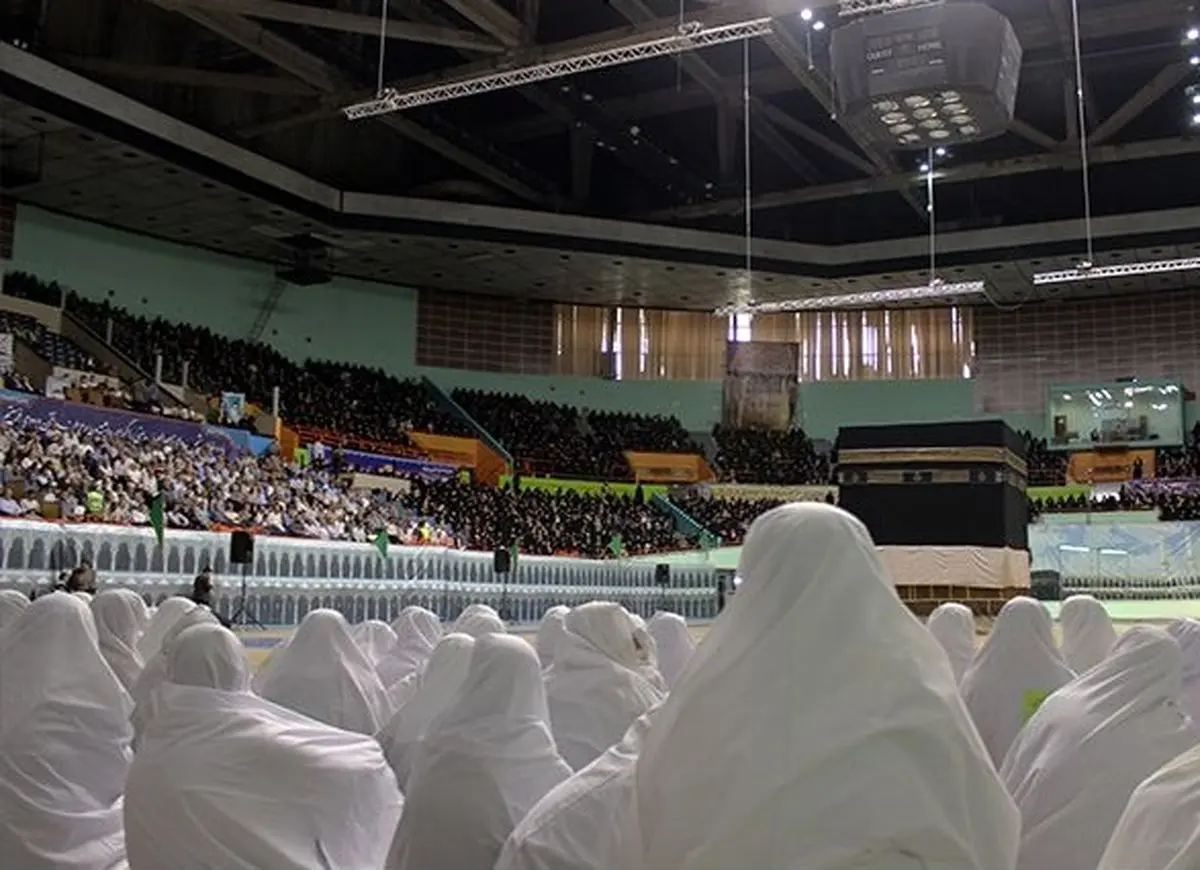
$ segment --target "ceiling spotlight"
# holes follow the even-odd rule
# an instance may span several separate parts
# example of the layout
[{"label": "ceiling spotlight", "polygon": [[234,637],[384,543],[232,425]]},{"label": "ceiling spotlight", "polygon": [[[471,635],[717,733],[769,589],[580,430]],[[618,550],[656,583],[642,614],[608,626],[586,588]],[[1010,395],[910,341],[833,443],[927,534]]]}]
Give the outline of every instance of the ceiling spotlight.
[{"label": "ceiling spotlight", "polygon": [[935,155],[938,157],[945,157],[948,153],[946,147],[940,146],[935,149]]},{"label": "ceiling spotlight", "polygon": [[1200,28],[1192,27],[1185,32],[1185,39],[1189,42],[1193,42],[1200,41]]},{"label": "ceiling spotlight", "polygon": [[804,8],[800,14],[801,19],[806,22],[811,21],[813,17],[813,11],[809,8]]},{"label": "ceiling spotlight", "polygon": [[929,173],[931,169],[930,164],[926,162],[921,162],[919,170],[922,173]]},{"label": "ceiling spotlight", "polygon": [[749,305],[733,305],[720,309],[715,313],[720,315],[742,313],[760,314],[815,310],[831,310],[874,307],[888,303],[953,298],[983,294],[986,290],[986,284],[982,281],[947,283],[937,280],[929,284],[910,287],[825,296],[807,297],[790,300]]},{"label": "ceiling spotlight", "polygon": [[1191,124],[1194,126],[1200,127],[1200,112],[1192,116],[1191,120]]},{"label": "ceiling spotlight", "polygon": [[1034,274],[1032,283],[1036,286],[1148,275],[1200,270],[1200,257],[1183,259],[1140,262],[1098,267],[1087,263],[1082,263],[1076,268],[1058,271]]},{"label": "ceiling spotlight", "polygon": [[813,23],[812,29],[819,32],[825,29],[825,22],[818,20]]},{"label": "ceiling spotlight", "polygon": [[1200,66],[1200,55],[1192,55],[1189,59],[1190,65],[1195,66]]}]

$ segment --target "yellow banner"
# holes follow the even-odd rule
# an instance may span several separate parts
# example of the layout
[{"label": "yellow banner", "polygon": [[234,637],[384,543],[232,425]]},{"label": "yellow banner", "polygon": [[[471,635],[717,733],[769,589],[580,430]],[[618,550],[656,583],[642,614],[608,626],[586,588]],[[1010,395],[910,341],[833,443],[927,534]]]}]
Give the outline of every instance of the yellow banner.
[{"label": "yellow banner", "polygon": [[836,501],[838,490],[836,486],[794,485],[718,484],[714,484],[709,489],[715,498],[750,500],[768,499],[792,502],[813,501],[825,501],[828,495]]},{"label": "yellow banner", "polygon": [[[1155,476],[1155,452],[1151,450],[1139,450],[1118,450],[1084,451],[1071,454],[1068,466],[1068,479],[1072,484],[1123,483],[1138,478],[1151,478]],[[1140,473],[1135,474],[1135,470],[1140,466]]]},{"label": "yellow banner", "polygon": [[693,454],[669,454],[627,451],[623,454],[634,474],[635,480],[643,482],[672,483],[694,483],[714,480],[714,476],[706,461],[701,456]]}]

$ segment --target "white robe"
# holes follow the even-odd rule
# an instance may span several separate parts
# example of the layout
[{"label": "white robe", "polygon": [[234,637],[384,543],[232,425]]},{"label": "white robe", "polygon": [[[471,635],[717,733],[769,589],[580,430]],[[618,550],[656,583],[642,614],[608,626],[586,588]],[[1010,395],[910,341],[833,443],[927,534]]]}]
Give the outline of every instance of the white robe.
[{"label": "white robe", "polygon": [[506,633],[507,630],[503,621],[492,607],[487,605],[475,603],[467,606],[455,621],[451,630],[457,633],[463,633],[478,638],[490,633]]},{"label": "white robe", "polygon": [[532,648],[520,638],[491,633],[475,641],[467,678],[451,703],[430,726],[415,755],[406,804],[386,865],[387,870],[491,870],[508,835],[535,803],[572,773],[557,751],[546,720],[547,714],[540,664]]},{"label": "white robe", "polygon": [[1140,626],[1125,633],[1106,660],[1049,697],[1018,736],[1000,771],[1022,814],[1022,834],[1018,870],[1094,870],[1133,790],[1159,767],[1197,744],[1200,735],[1178,705],[1181,688],[1181,656],[1177,644],[1161,630]]},{"label": "white robe", "polygon": [[143,662],[150,663],[161,650],[163,640],[176,621],[198,606],[190,599],[176,596],[167,599],[155,609],[137,645],[137,651]]},{"label": "white robe", "polygon": [[0,591],[0,632],[17,620],[30,604],[28,596],[16,590],[5,589]]},{"label": "white robe", "polygon": [[131,691],[134,708],[131,718],[134,731],[132,746],[136,752],[140,746],[141,738],[147,726],[156,714],[159,700],[158,693],[160,687],[167,679],[167,664],[174,644],[183,632],[194,626],[208,624],[219,624],[215,617],[207,607],[197,606],[188,611],[173,622],[163,638],[158,654],[148,661],[137,678]]},{"label": "white robe", "polygon": [[1182,655],[1182,677],[1183,685],[1181,704],[1183,708],[1195,722],[1200,723],[1200,621],[1190,618],[1176,619],[1167,626],[1166,630],[1180,646]]},{"label": "white robe", "polygon": [[665,612],[658,612],[649,620],[647,627],[656,644],[658,668],[668,687],[674,687],[695,649],[696,644],[689,630],[685,619],[677,614]]},{"label": "white robe", "polygon": [[564,631],[563,625],[566,615],[570,612],[570,608],[564,605],[556,605],[545,612],[540,622],[535,641],[535,648],[544,669],[548,669],[553,663],[554,652]]},{"label": "white robe", "polygon": [[14,870],[111,870],[124,866],[125,846],[121,815],[121,797],[130,760],[130,698],[98,650],[94,622],[88,605],[70,594],[54,593],[38,598],[0,638],[0,866]]},{"label": "white robe", "polygon": [[960,680],[975,656],[975,622],[973,613],[969,608],[959,603],[947,602],[938,606],[931,614],[926,623],[926,627],[945,651],[956,679]]},{"label": "white robe", "polygon": [[254,679],[254,690],[262,697],[332,726],[373,736],[391,715],[390,703],[374,667],[353,640],[344,617],[334,610],[318,609],[309,612],[284,648],[276,652]]},{"label": "white robe", "polygon": [[352,637],[369,660],[378,668],[379,663],[388,657],[394,649],[398,641],[395,632],[388,624],[378,620],[367,620],[353,627],[352,632]]},{"label": "white robe", "polygon": [[1194,870],[1200,866],[1200,748],[1194,748],[1170,761],[1147,779],[1135,790],[1114,830],[1097,870]]},{"label": "white robe", "polygon": [[126,589],[104,590],[95,596],[90,605],[97,631],[99,650],[126,690],[132,692],[134,685],[144,666],[143,661],[137,651],[137,642],[150,618],[145,603],[134,591]]},{"label": "white robe", "polygon": [[399,681],[422,669],[443,633],[442,625],[437,615],[423,608],[411,606],[404,609],[391,626],[396,635],[397,643],[388,656],[377,664],[377,671],[384,686],[389,689]]},{"label": "white robe", "polygon": [[126,789],[125,818],[131,870],[379,870],[403,805],[399,790],[375,740],[330,727],[242,691],[221,688],[246,684],[244,652],[232,634],[216,625],[190,628],[180,636],[169,664],[170,681],[161,688],[162,706],[131,769]]},{"label": "white robe", "polygon": [[1062,633],[1062,652],[1064,660],[1068,667],[1077,674],[1081,674],[1103,661],[1117,640],[1117,636],[1108,613],[1100,602],[1090,595],[1076,595],[1068,598],[1063,602],[1059,617]]},{"label": "white robe", "polygon": [[763,514],[751,526],[740,559],[741,588],[699,646],[682,679],[655,714],[635,764],[634,794],[620,829],[622,859],[601,866],[647,870],[1013,870],[1019,834],[1019,818],[964,707],[943,650],[900,601],[864,525],[844,511],[824,504],[789,504]]},{"label": "white robe", "polygon": [[437,718],[454,698],[466,678],[475,641],[468,635],[452,633],[442,638],[434,650],[413,694],[396,712],[377,736],[402,791],[406,790],[415,749],[433,720]]},{"label": "white robe", "polygon": [[618,604],[607,602],[592,602],[573,609],[565,619],[565,630],[556,649],[554,663],[546,676],[547,696],[551,724],[559,751],[574,770],[581,769],[619,741],[633,722],[662,700],[664,693],[641,671],[648,666],[651,651],[645,629],[638,628],[628,612]]},{"label": "white robe", "polygon": [[1019,597],[1006,602],[994,623],[991,631],[960,683],[963,698],[995,766],[999,767],[1019,731],[1044,699],[1075,677],[1065,664],[1054,641],[1052,620],[1042,603],[1029,598]]}]

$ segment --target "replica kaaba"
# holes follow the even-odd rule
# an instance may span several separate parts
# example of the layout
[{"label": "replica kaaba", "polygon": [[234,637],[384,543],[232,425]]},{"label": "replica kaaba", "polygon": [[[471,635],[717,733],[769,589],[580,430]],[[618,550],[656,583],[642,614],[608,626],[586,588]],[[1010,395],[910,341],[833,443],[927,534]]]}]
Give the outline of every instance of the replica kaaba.
[{"label": "replica kaaba", "polygon": [[1013,595],[1029,593],[1027,471],[1023,439],[1000,420],[959,423],[917,424],[841,428],[839,435],[837,475],[840,505],[861,519],[869,529],[903,599],[922,615],[946,600],[962,601],[978,613],[993,614]]}]

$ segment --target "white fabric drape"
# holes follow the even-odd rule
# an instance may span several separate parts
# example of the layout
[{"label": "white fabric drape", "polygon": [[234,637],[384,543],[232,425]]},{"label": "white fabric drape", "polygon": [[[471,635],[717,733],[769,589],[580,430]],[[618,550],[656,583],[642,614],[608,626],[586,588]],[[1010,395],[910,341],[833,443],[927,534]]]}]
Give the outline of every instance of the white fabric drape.
[{"label": "white fabric drape", "polygon": [[1081,674],[1103,661],[1117,640],[1117,636],[1108,613],[1100,602],[1090,595],[1077,595],[1067,598],[1063,603],[1059,617],[1062,633],[1062,655],[1067,666],[1077,674]]},{"label": "white fabric drape", "polygon": [[494,870],[596,870],[621,867],[620,838],[616,836],[634,796],[634,767],[645,735],[651,727],[655,714],[653,710],[634,723],[621,741],[573,776],[550,791],[524,818],[507,840]]},{"label": "white fabric drape", "polygon": [[131,719],[134,731],[133,746],[135,751],[139,748],[144,731],[157,712],[159,704],[159,689],[167,679],[167,664],[174,645],[182,633],[192,627],[205,624],[217,624],[216,618],[206,606],[196,606],[174,621],[164,635],[158,654],[146,662],[131,691],[134,707]]},{"label": "white fabric drape", "polygon": [[668,687],[673,687],[678,680],[695,649],[696,644],[683,617],[675,613],[658,612],[647,622],[647,628],[656,643],[658,668]]},{"label": "white fabric drape", "polygon": [[945,651],[956,679],[960,680],[975,656],[975,622],[973,612],[967,607],[957,602],[947,602],[938,606],[929,617],[925,626]]},{"label": "white fabric drape", "polygon": [[155,609],[137,645],[137,651],[143,662],[148,663],[160,652],[164,638],[174,623],[197,606],[191,599],[176,596],[167,599]]},{"label": "white fabric drape", "polygon": [[550,721],[559,750],[573,770],[581,769],[619,741],[634,721],[662,700],[664,693],[640,671],[649,663],[650,651],[647,642],[636,639],[647,634],[620,605],[609,602],[593,602],[574,608],[565,618],[564,631],[556,648],[554,662],[546,677]]},{"label": "white fabric drape", "polygon": [[354,641],[344,617],[334,610],[318,609],[308,613],[285,647],[274,654],[254,678],[254,690],[262,697],[332,726],[373,736],[391,715],[389,700],[374,666]]},{"label": "white fabric drape", "polygon": [[570,612],[570,608],[564,605],[557,605],[546,610],[540,622],[535,642],[535,647],[544,670],[548,668],[553,664],[554,652],[564,630],[563,625],[566,615]]},{"label": "white fabric drape", "polygon": [[1163,631],[1139,625],[1124,634],[1107,659],[1049,697],[1017,737],[1000,772],[1022,814],[1022,832],[1018,870],[1094,870],[1134,789],[1159,767],[1197,744],[1200,735],[1178,705],[1181,689],[1181,655],[1178,645]]},{"label": "white fabric drape", "polygon": [[1196,723],[1200,723],[1200,621],[1188,617],[1174,621],[1167,626],[1167,632],[1174,638],[1181,648],[1182,660],[1182,689],[1181,704],[1183,708]]},{"label": "white fabric drape", "polygon": [[126,790],[125,817],[131,870],[377,870],[382,866],[403,802],[376,741],[328,726],[247,693],[220,688],[245,683],[244,654],[235,636],[218,626],[192,627],[179,636],[169,663],[170,682],[162,687],[162,708],[146,732],[144,744],[131,769]]},{"label": "white fabric drape", "polygon": [[736,868],[811,870],[1013,870],[1019,834],[1018,816],[964,707],[945,656],[933,638],[898,599],[866,528],[846,512],[825,504],[789,504],[763,514],[751,526],[740,559],[741,588],[699,646],[682,679],[655,714],[636,763],[632,818],[622,824],[622,870],[730,870]]},{"label": "white fabric drape", "polygon": [[101,653],[125,689],[132,692],[134,684],[145,665],[137,651],[137,642],[149,619],[148,609],[139,595],[128,589],[104,590],[94,597],[90,606],[97,630],[98,644]]},{"label": "white fabric drape", "polygon": [[370,661],[378,668],[379,663],[388,657],[394,649],[398,641],[395,632],[388,624],[378,620],[366,620],[352,628],[352,638]]},{"label": "white fabric drape", "polygon": [[389,655],[377,664],[377,670],[384,686],[388,688],[412,674],[417,673],[423,668],[443,633],[441,621],[433,612],[420,607],[412,606],[404,609],[391,626],[398,640]]},{"label": "white fabric drape", "polygon": [[439,716],[456,695],[466,678],[475,640],[466,634],[451,633],[442,638],[435,649],[419,679],[418,685],[410,699],[400,707],[377,736],[402,791],[406,789],[411,770],[412,758],[417,745],[434,719]]},{"label": "white fabric drape", "polygon": [[491,633],[475,641],[467,677],[453,700],[430,726],[415,754],[405,810],[388,857],[386,870],[491,870],[504,843],[515,826],[547,792],[570,775],[570,770],[557,751],[547,723],[546,699],[539,660],[531,647],[519,638]]},{"label": "white fabric drape", "polygon": [[507,631],[503,621],[494,609],[487,605],[475,603],[467,606],[455,621],[451,630],[457,633],[464,633],[473,637],[478,638],[490,633],[503,633]]},{"label": "white fabric drape", "polygon": [[1200,866],[1200,748],[1195,748],[1170,761],[1147,779],[1134,791],[1111,837],[1097,870],[1194,870]]},{"label": "white fabric drape", "polygon": [[37,599],[0,638],[0,866],[17,870],[110,870],[124,866],[125,848],[121,814],[121,796],[130,760],[130,698],[100,653],[91,609],[75,596],[54,592]]},{"label": "white fabric drape", "polygon": [[961,680],[962,695],[968,709],[996,767],[1000,766],[1016,735],[1044,698],[1073,679],[1074,675],[1064,663],[1053,637],[1053,623],[1046,609],[1039,601],[1019,596],[1007,602],[1001,610],[985,642]]},{"label": "white fabric drape", "polygon": [[5,589],[0,591],[0,633],[4,630],[7,626],[16,621],[28,607],[30,603],[29,597],[16,590]]}]

